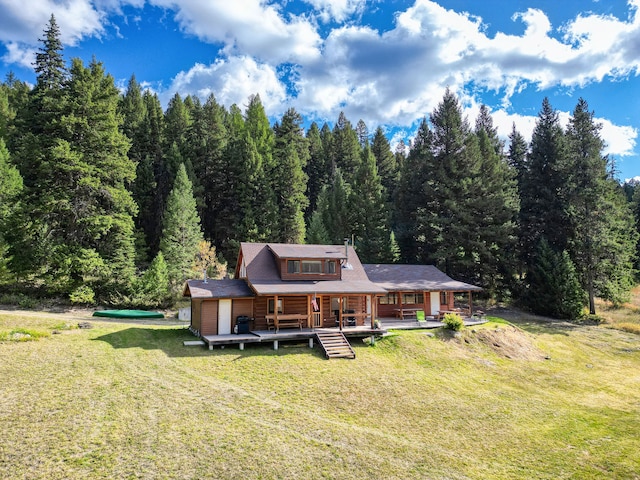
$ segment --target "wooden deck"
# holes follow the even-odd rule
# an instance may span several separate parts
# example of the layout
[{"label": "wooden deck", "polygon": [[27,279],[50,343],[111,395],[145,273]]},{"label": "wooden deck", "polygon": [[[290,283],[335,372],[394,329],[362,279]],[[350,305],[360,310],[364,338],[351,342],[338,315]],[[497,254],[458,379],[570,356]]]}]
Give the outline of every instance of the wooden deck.
[{"label": "wooden deck", "polygon": [[[240,350],[244,350],[244,345],[250,343],[263,343],[272,342],[274,350],[278,350],[279,342],[284,341],[295,341],[308,340],[310,348],[313,348],[317,333],[341,331],[336,327],[329,328],[310,328],[278,330],[258,330],[245,334],[210,335],[201,337],[211,351],[215,346],[238,345]],[[345,327],[341,330],[345,337],[360,337],[377,336],[385,334],[388,330],[428,329],[440,328],[444,325],[441,321],[430,320],[419,322],[415,320],[391,318],[380,318],[380,328],[373,328],[366,326]],[[485,323],[485,320],[480,320],[465,318],[465,326],[470,326]]]},{"label": "wooden deck", "polygon": [[[202,339],[211,351],[214,346],[239,345],[240,350],[244,350],[244,345],[248,343],[258,343],[273,342],[273,348],[277,351],[280,341],[293,341],[308,340],[310,348],[313,348],[313,343],[317,333],[328,332],[337,332],[340,328],[318,328],[312,329],[308,328],[281,330],[277,331],[271,330],[260,330],[252,331],[248,334],[237,334],[215,335],[202,336]],[[373,329],[369,327],[361,326],[343,328],[342,333],[347,337],[364,337],[376,335],[381,335],[387,332],[383,329]]]}]

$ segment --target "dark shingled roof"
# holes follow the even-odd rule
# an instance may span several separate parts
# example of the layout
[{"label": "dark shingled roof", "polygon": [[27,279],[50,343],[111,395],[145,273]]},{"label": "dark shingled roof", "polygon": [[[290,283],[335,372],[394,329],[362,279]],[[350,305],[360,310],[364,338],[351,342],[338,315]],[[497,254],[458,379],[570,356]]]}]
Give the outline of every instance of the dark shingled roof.
[{"label": "dark shingled roof", "polygon": [[277,263],[274,255],[277,251],[280,258],[345,258],[345,251],[344,246],[310,245],[251,243],[241,243],[241,253],[246,269],[247,279],[252,288],[260,295],[290,294],[295,293],[303,294],[380,293],[386,293],[384,289],[369,280],[355,251],[352,247],[348,247],[348,261],[353,266],[352,270],[342,269],[342,280],[310,281],[283,281],[280,277]]},{"label": "dark shingled roof", "polygon": [[389,291],[453,291],[457,292],[470,291],[482,291],[481,287],[453,280],[434,266],[430,265],[376,264],[378,265],[366,264],[363,267],[371,281],[384,288]]},{"label": "dark shingled roof", "polygon": [[220,280],[209,279],[206,284],[201,280],[188,280],[183,291],[183,296],[189,296],[193,298],[239,298],[254,297],[255,295],[244,279],[218,279]]}]

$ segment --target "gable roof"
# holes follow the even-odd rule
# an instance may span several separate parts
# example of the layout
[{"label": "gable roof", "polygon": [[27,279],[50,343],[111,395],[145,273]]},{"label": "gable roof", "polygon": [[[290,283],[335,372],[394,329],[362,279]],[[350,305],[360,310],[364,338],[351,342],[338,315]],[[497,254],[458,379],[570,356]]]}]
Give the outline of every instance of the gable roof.
[{"label": "gable roof", "polygon": [[389,291],[453,291],[457,292],[470,291],[482,291],[481,287],[454,280],[432,265],[377,264],[365,264],[363,267],[370,280]]},{"label": "gable roof", "polygon": [[193,298],[243,298],[254,297],[255,295],[244,280],[240,279],[230,279],[209,279],[206,283],[202,280],[188,280],[183,291],[183,296],[187,296]]},{"label": "gable roof", "polygon": [[[370,281],[353,247],[348,247],[346,256],[344,246],[326,245],[307,245],[260,243],[241,243],[238,265],[246,266],[246,273],[247,281],[253,290],[259,295],[300,294],[328,294],[387,293],[384,289]],[[298,281],[284,281],[280,278],[279,267],[276,260],[276,256],[280,258],[320,258],[347,259],[353,268],[341,270],[342,280]]]}]

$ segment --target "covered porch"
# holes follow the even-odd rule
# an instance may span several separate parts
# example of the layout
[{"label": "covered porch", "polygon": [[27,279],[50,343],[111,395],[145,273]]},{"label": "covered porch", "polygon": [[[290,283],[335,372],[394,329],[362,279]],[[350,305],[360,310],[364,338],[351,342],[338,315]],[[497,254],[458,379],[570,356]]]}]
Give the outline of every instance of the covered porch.
[{"label": "covered porch", "polygon": [[263,330],[279,332],[284,329],[304,329],[337,328],[341,330],[350,327],[361,327],[373,329],[377,315],[376,294],[340,294],[314,293],[302,295],[296,294],[268,295],[255,298],[254,306],[254,314],[251,332]]}]

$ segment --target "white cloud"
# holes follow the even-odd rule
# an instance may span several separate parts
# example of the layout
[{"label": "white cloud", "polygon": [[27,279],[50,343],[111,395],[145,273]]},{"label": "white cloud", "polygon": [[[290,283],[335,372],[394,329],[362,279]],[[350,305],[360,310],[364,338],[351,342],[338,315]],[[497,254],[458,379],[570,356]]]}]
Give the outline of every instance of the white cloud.
[{"label": "white cloud", "polygon": [[36,50],[32,48],[14,42],[10,42],[5,45],[7,52],[2,58],[3,61],[9,64],[15,64],[27,68],[32,68],[35,58]]},{"label": "white cloud", "polygon": [[59,2],[51,0],[40,0],[30,1],[26,6],[24,1],[12,0],[0,0],[0,42],[11,43],[32,46],[37,43],[48,23],[50,16],[54,14],[61,33],[60,38],[64,45],[75,45],[83,38],[87,36],[100,36],[103,32],[102,22],[104,14],[94,8],[90,0],[70,0],[63,2]]},{"label": "white cloud", "polygon": [[637,154],[634,150],[637,144],[638,130],[630,126],[622,126],[613,124],[609,119],[596,119],[596,121],[602,124],[601,135],[606,144],[604,153],[620,157],[625,157]]},{"label": "white cloud", "polygon": [[174,79],[170,88],[161,95],[164,105],[176,91],[183,95],[193,94],[204,100],[210,95],[214,94],[218,102],[228,107],[235,103],[239,106],[246,104],[250,95],[259,94],[266,112],[282,111],[287,98],[285,86],[280,82],[276,72],[270,65],[258,63],[250,57],[231,57],[227,59],[220,59],[210,65],[197,64],[188,71],[179,73]]},{"label": "white cloud", "polygon": [[205,41],[224,44],[225,55],[246,55],[255,57],[263,61],[279,62],[304,62],[317,57],[320,53],[319,49],[321,40],[313,23],[303,17],[289,15],[285,18],[277,5],[271,4],[258,0],[208,1],[195,0],[148,0],[151,4],[174,10],[176,20],[186,32],[192,34]]},{"label": "white cloud", "polygon": [[320,18],[325,22],[328,22],[333,19],[338,22],[343,22],[352,15],[363,11],[367,0],[302,0],[314,7],[319,13]]}]

